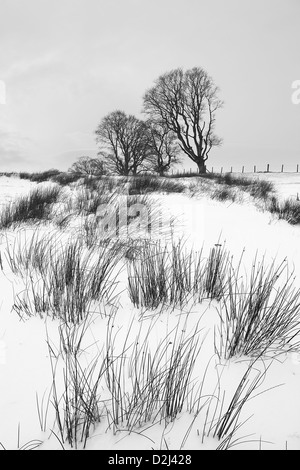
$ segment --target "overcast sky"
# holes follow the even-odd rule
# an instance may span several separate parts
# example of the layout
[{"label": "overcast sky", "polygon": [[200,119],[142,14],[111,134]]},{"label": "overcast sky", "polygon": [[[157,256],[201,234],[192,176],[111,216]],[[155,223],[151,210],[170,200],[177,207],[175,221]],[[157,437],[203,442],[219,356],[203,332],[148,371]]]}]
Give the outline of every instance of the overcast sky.
[{"label": "overcast sky", "polygon": [[97,151],[94,132],[102,117],[109,112],[118,109],[140,116],[143,93],[160,74],[177,67],[189,68],[199,66],[205,68],[220,88],[220,96],[225,102],[224,108],[218,112],[216,132],[224,139],[223,147],[211,152],[209,166],[239,169],[242,165],[263,167],[268,161],[274,169],[284,163],[293,169],[300,160],[300,106],[292,103],[292,83],[300,78],[300,0],[64,0],[0,0],[0,78],[6,85],[6,104],[0,104],[0,170],[39,170],[55,167],[66,170],[80,155],[96,156]]}]

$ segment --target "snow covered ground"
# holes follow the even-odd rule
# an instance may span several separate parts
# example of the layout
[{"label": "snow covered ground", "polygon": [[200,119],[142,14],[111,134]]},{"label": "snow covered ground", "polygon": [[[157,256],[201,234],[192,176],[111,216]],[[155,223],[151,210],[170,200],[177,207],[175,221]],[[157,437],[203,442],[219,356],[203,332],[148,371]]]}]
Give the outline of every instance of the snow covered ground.
[{"label": "snow covered ground", "polygon": [[[0,331],[0,441],[5,448],[11,449],[21,447],[29,442],[39,444],[39,449],[53,449],[68,448],[68,442],[61,443],[55,419],[55,412],[51,404],[47,405],[48,397],[52,392],[51,356],[57,367],[58,389],[63,385],[63,365],[54,357],[60,346],[58,320],[44,319],[33,316],[22,321],[12,307],[18,294],[22,293],[28,280],[19,278],[11,273],[5,258],[7,243],[12,244],[15,236],[12,231],[3,231],[1,241],[1,255],[3,266],[1,273]],[[300,227],[276,220],[271,214],[262,212],[249,203],[220,202],[196,195],[191,197],[186,194],[167,194],[156,196],[162,207],[165,221],[169,215],[175,217],[173,238],[178,240],[183,239],[185,249],[200,250],[203,246],[206,253],[215,244],[224,245],[237,264],[243,251],[243,269],[249,274],[255,256],[261,259],[264,255],[267,263],[280,262],[286,258],[296,277],[295,286],[300,287],[300,258],[298,249],[300,240]],[[151,330],[149,337],[149,348],[155,350],[158,344],[171,334],[170,344],[175,341],[172,331],[178,326],[188,334],[192,333],[197,324],[202,345],[196,359],[192,380],[203,386],[201,397],[213,397],[217,394],[218,382],[221,388],[220,403],[225,390],[223,412],[229,403],[249,364],[249,358],[241,357],[226,361],[216,356],[214,345],[214,328],[218,321],[219,303],[215,301],[205,301],[200,304],[192,303],[183,310],[142,311],[133,307],[126,290],[127,277],[124,266],[119,275],[119,296],[116,308],[100,308],[101,314],[94,313],[82,346],[83,358],[87,365],[104,347],[110,322],[109,318],[113,318],[115,345],[115,354],[122,352],[122,346],[128,333],[128,345],[134,344],[140,330],[141,338]],[[295,351],[280,355],[272,361],[270,357],[256,363],[251,373],[262,372],[269,366],[263,382],[243,408],[239,420],[243,424],[232,440],[239,439],[236,449],[300,449],[300,352]],[[190,397],[189,410],[184,409],[174,421],[166,422],[144,423],[128,431],[125,425],[114,426],[104,413],[87,442],[86,449],[216,449],[221,442],[207,429],[220,411],[218,407],[214,416],[212,407],[208,412],[203,398],[203,413]],[[277,191],[284,197],[295,197],[300,187],[300,174],[254,174],[260,178],[272,179]],[[0,205],[18,195],[28,191],[32,184],[15,178],[1,177],[0,182]],[[100,387],[101,399],[108,410],[110,405],[104,380]],[[129,368],[125,376],[129,382],[134,373]],[[41,230],[46,233],[57,228],[49,227]],[[51,344],[51,354],[47,342]]]},{"label": "snow covered ground", "polygon": [[36,186],[36,183],[32,183],[31,181],[17,178],[15,177],[10,177],[2,176],[0,179],[0,203],[2,207],[4,205],[12,199],[19,196],[19,195],[26,194],[31,188]]},{"label": "snow covered ground", "polygon": [[300,198],[300,173],[245,173],[244,176],[251,178],[256,178],[265,180],[270,181],[274,184],[279,195],[285,198],[290,198],[295,199],[298,193]]}]

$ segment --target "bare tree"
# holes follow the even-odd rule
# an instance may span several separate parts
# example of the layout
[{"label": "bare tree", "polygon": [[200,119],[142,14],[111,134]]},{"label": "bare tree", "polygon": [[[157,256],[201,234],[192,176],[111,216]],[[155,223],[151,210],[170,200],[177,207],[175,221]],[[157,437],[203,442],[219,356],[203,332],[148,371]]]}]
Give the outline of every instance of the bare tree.
[{"label": "bare tree", "polygon": [[91,158],[87,156],[82,156],[75,162],[73,164],[69,170],[69,172],[76,173],[88,176],[96,176],[103,175],[104,173],[104,166],[102,161],[98,158]]},{"label": "bare tree", "polygon": [[146,123],[132,115],[127,115],[121,111],[115,111],[104,117],[96,130],[97,142],[102,146],[100,150],[99,155],[105,160],[105,164],[107,168],[116,173],[122,175],[136,174],[144,170],[144,165],[149,155],[149,141],[150,139]]},{"label": "bare tree", "polygon": [[215,114],[218,109],[222,107],[223,103],[217,96],[219,90],[214,84],[210,76],[201,68],[194,68],[184,72],[179,68],[167,73],[159,77],[152,88],[147,91],[144,97],[144,112],[146,112],[150,119],[162,121],[169,130],[175,133],[182,151],[193,161],[197,164],[200,173],[206,172],[206,163],[209,153],[213,146],[219,146],[222,140],[216,136],[214,132],[215,122]]},{"label": "bare tree", "polygon": [[179,162],[179,157],[178,157],[180,149],[176,142],[176,136],[173,132],[168,129],[166,125],[162,122],[156,122],[151,120],[147,122],[149,131],[150,139],[150,150],[151,156],[149,160],[151,163],[151,169],[152,169],[161,176],[162,176],[169,171],[172,165]]}]

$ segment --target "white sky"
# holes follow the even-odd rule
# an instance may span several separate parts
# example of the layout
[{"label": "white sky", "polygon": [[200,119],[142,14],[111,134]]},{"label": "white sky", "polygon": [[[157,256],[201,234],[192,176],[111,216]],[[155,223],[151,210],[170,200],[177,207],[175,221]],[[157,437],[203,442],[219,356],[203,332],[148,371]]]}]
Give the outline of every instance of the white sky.
[{"label": "white sky", "polygon": [[226,103],[217,116],[217,132],[224,140],[223,147],[212,152],[208,166],[240,169],[243,164],[249,169],[255,164],[262,169],[268,161],[273,169],[279,169],[282,162],[292,169],[300,162],[300,106],[292,103],[292,83],[300,78],[300,0],[65,0],[0,0],[0,79],[6,84],[6,104],[0,104],[0,170],[38,170],[54,167],[65,169],[80,155],[96,156],[97,150],[94,132],[103,115],[118,108],[140,116],[143,93],[160,74],[177,67],[189,68],[199,65],[207,70],[221,90],[220,96]]}]

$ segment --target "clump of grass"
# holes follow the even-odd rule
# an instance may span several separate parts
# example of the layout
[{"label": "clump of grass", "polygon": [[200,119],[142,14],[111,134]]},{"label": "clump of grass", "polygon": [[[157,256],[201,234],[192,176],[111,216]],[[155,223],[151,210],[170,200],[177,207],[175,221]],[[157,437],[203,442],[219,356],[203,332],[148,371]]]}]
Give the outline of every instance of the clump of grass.
[{"label": "clump of grass", "polygon": [[160,305],[183,306],[192,298],[200,302],[205,298],[220,300],[226,288],[229,265],[229,256],[221,245],[217,245],[211,250],[207,259],[203,259],[202,252],[188,251],[184,249],[182,242],[172,245],[172,250],[168,250],[159,240],[155,242],[145,242],[137,257],[128,264],[128,284],[130,298],[136,307],[143,307],[154,309]]},{"label": "clump of grass", "polygon": [[173,174],[166,175],[166,177],[174,179],[187,178],[197,177],[201,177],[202,175],[197,172],[193,171],[195,172],[188,171],[190,172],[177,172]]},{"label": "clump of grass", "polygon": [[100,184],[102,184],[102,180],[103,180],[102,176],[85,176],[81,181],[82,186],[92,191],[97,191],[99,188]]},{"label": "clump of grass", "polygon": [[224,246],[220,244],[216,244],[210,251],[202,276],[203,280],[203,290],[208,298],[213,299],[219,300],[223,297],[227,287],[228,277],[228,273],[230,269],[230,264],[229,253],[225,250]]},{"label": "clump of grass", "polygon": [[13,239],[9,236],[6,235],[4,255],[3,258],[5,258],[7,263],[13,274],[21,276],[27,276],[34,271],[39,274],[44,273],[45,267],[49,265],[50,252],[51,248],[60,242],[62,237],[58,232],[52,232],[45,234],[41,234],[37,228],[34,232],[27,237],[27,232],[22,230],[17,232]]},{"label": "clump of grass", "polygon": [[129,293],[131,300],[136,307],[145,307],[155,309],[158,305],[167,303],[170,297],[170,289],[167,263],[169,255],[166,248],[162,247],[159,242],[152,244],[146,242],[142,248],[138,258],[134,259],[128,266],[128,283]]},{"label": "clump of grass", "polygon": [[11,177],[14,176],[18,176],[18,174],[14,172],[1,172],[0,175],[1,176]]},{"label": "clump of grass", "polygon": [[177,244],[173,243],[169,259],[169,266],[166,273],[169,280],[169,291],[168,295],[170,304],[174,306],[181,305],[188,301],[188,298],[195,293],[195,285],[194,278],[202,278],[202,273],[201,269],[202,263],[202,252],[198,253],[186,250],[183,243],[181,241]]},{"label": "clump of grass", "polygon": [[39,183],[47,181],[52,181],[64,186],[77,181],[83,176],[74,172],[70,173],[60,171],[56,169],[51,169],[41,172],[31,173],[25,172],[21,172],[18,174],[20,179],[26,179],[30,181]]},{"label": "clump of grass", "polygon": [[38,279],[33,275],[29,276],[28,284],[24,293],[18,296],[13,307],[20,317],[36,315],[42,316],[49,315],[53,318],[59,318],[66,322],[77,323],[82,321],[89,313],[94,302],[104,299],[109,302],[112,298],[117,284],[116,279],[118,274],[115,269],[122,255],[117,245],[105,246],[100,247],[96,250],[87,250],[82,242],[75,240],[74,242],[70,241],[65,245],[60,247],[52,247],[48,250],[46,263],[42,268]]},{"label": "clump of grass", "polygon": [[80,174],[74,173],[60,172],[59,174],[52,176],[51,180],[54,182],[55,182],[62,186],[67,186],[78,181],[82,176]]},{"label": "clump of grass", "polygon": [[217,183],[226,185],[228,186],[243,187],[245,188],[250,187],[254,184],[255,184],[256,180],[242,176],[234,175],[230,173],[226,173],[224,174],[214,174],[210,175]]},{"label": "clump of grass", "polygon": [[127,177],[112,177],[103,175],[101,176],[93,176],[85,177],[82,181],[82,185],[92,191],[104,191],[104,187],[107,193],[113,193],[115,192],[120,193],[124,193],[124,186],[127,181]]},{"label": "clump of grass", "polygon": [[267,203],[266,207],[268,211],[275,215],[280,219],[285,220],[292,225],[296,225],[300,223],[300,202],[295,200],[290,199],[284,200],[286,201],[280,202],[274,195]]},{"label": "clump of grass", "polygon": [[256,180],[253,184],[250,189],[250,193],[255,199],[266,200],[269,198],[272,193],[274,193],[274,185],[271,181],[261,180]]},{"label": "clump of grass", "polygon": [[[210,401],[209,409],[216,397],[216,404],[213,413],[213,418],[208,424],[206,419],[203,429],[202,440],[211,435],[221,441],[216,450],[228,450],[243,443],[248,442],[247,439],[251,436],[246,436],[238,438],[235,436],[237,432],[249,418],[241,422],[240,417],[244,407],[250,399],[254,398],[253,394],[262,384],[266,377],[267,372],[271,365],[271,362],[267,367],[262,363],[263,371],[260,370],[257,363],[258,358],[250,361],[230,400],[226,410],[224,405],[226,392],[221,396],[221,390],[219,382],[217,386],[218,391],[216,396]],[[259,392],[264,393],[265,391]]]},{"label": "clump of grass", "polygon": [[31,174],[27,172],[20,172],[19,174],[19,178],[22,179],[30,180],[31,176]]},{"label": "clump of grass", "polygon": [[272,182],[255,178],[250,178],[242,176],[234,175],[230,173],[223,174],[213,174],[203,175],[203,178],[211,179],[217,182],[218,184],[233,187],[239,188],[246,192],[250,193],[250,195],[256,199],[265,200],[274,192],[274,186]]},{"label": "clump of grass", "polygon": [[107,207],[97,213],[99,224],[103,235],[110,236],[110,231],[114,230],[118,239],[136,239],[142,237],[155,237],[161,235],[163,230],[161,211],[158,202],[154,200],[148,195],[132,195],[128,196],[120,195],[113,200]]},{"label": "clump of grass", "polygon": [[61,192],[60,188],[56,186],[50,187],[38,187],[34,189],[27,195],[21,197],[5,206],[0,215],[0,228],[4,229],[21,223],[49,220],[51,212],[52,205],[58,201]]},{"label": "clump of grass", "polygon": [[[31,174],[25,173],[25,179],[29,179],[30,181],[39,183],[52,180],[53,177],[55,177],[61,173],[59,170],[55,169],[52,169],[45,171]],[[24,173],[20,173],[20,178],[24,177]]]},{"label": "clump of grass", "polygon": [[[130,432],[134,429],[143,425],[148,422],[170,422],[174,421],[187,402],[187,398],[191,391],[192,373],[200,350],[198,324],[190,335],[186,334],[186,327],[179,322],[177,326],[161,340],[154,349],[149,346],[149,336],[153,324],[149,327],[148,331],[144,337],[140,331],[132,345],[129,338],[130,328],[117,354],[116,343],[120,344],[117,334],[113,334],[113,324],[111,323],[108,330],[106,349],[106,382],[111,395],[111,404],[109,412],[110,421],[115,431],[123,427]],[[127,374],[130,378],[129,382],[125,380]]]},{"label": "clump of grass", "polygon": [[[113,195],[107,205],[104,201],[95,208],[93,200],[90,207],[96,209],[96,213],[90,213],[87,217],[83,217],[80,229],[80,233],[83,239],[89,247],[95,247],[106,243],[110,240],[117,240],[123,243],[127,240],[136,240],[140,238],[148,238],[158,236],[162,233],[163,229],[161,225],[161,214],[159,206],[157,202],[152,200],[146,195],[135,196],[117,195]],[[85,200],[84,204],[85,208],[87,204]]]},{"label": "clump of grass", "polygon": [[114,194],[110,194],[107,190],[105,186],[100,186],[100,184],[96,190],[92,190],[86,187],[80,188],[77,194],[74,209],[80,214],[88,215],[91,214],[96,214],[99,206],[108,204],[114,199]]},{"label": "clump of grass", "polygon": [[[22,445],[21,444],[21,431],[20,422],[18,425],[17,434],[17,438],[16,449],[13,450],[16,450],[24,451],[29,450],[34,450],[40,447],[43,443],[42,441],[34,439],[29,441]],[[1,441],[0,444],[0,448],[3,450],[11,450],[13,449],[6,449],[6,448]]]},{"label": "clump of grass", "polygon": [[105,371],[105,366],[104,362],[100,360],[99,355],[92,359],[86,367],[82,365],[80,359],[80,354],[68,352],[64,357],[63,380],[63,393],[59,394],[57,382],[57,370],[58,362],[54,363],[51,346],[48,341],[52,373],[52,402],[56,416],[56,424],[58,428],[62,445],[66,442],[73,448],[77,449],[80,445],[85,448],[91,432],[101,420],[103,406],[100,399],[99,388],[102,377]]},{"label": "clump of grass", "polygon": [[[57,428],[62,447],[66,442],[73,448],[85,448],[89,437],[97,424],[106,417],[109,429],[113,429],[114,433],[123,430],[132,432],[148,423],[151,425],[164,422],[165,426],[174,421],[182,411],[189,408],[189,398],[195,389],[194,368],[202,345],[199,334],[199,324],[188,334],[186,319],[166,334],[156,347],[149,339],[154,322],[144,328],[142,324],[137,334],[131,342],[132,322],[122,341],[119,336],[120,330],[115,334],[114,318],[110,318],[107,330],[107,339],[104,349],[85,365],[86,355],[80,348],[87,324],[74,326],[71,343],[65,340],[70,331],[62,324],[64,350],[58,357],[55,353],[48,337],[48,344],[52,373],[52,403],[55,411]],[[61,389],[58,379],[59,369],[63,374],[63,381]],[[108,391],[103,398],[101,392],[104,388],[105,381]]]},{"label": "clump of grass", "polygon": [[145,194],[154,192],[175,193],[180,193],[184,192],[184,187],[181,183],[176,183],[168,179],[164,178],[157,177],[149,175],[145,175],[141,176],[137,176],[133,177],[128,180],[129,184],[128,192],[130,195],[141,194]]},{"label": "clump of grass", "polygon": [[236,196],[235,192],[232,191],[232,189],[221,187],[220,188],[216,188],[211,195],[211,198],[220,201],[225,201],[229,200],[233,202],[236,200]]},{"label": "clump of grass", "polygon": [[158,236],[162,234],[163,227],[162,226],[162,216],[159,203],[149,195],[145,194],[143,195],[131,195],[126,197],[127,210],[127,219],[124,217],[120,217],[119,223],[120,231],[119,229],[120,234],[127,232],[127,236],[135,238],[138,234],[143,236],[146,232],[150,236]]},{"label": "clump of grass", "polygon": [[[274,186],[272,182],[264,180],[260,180],[259,178],[250,178],[242,176],[234,175],[230,173],[221,174],[215,173],[200,174],[197,182],[190,186],[193,195],[199,191],[205,194],[208,193],[210,197],[221,201],[230,200],[236,202],[237,196],[242,193],[233,191],[237,189],[246,193],[248,193],[255,199],[261,201],[267,201],[274,192]],[[208,183],[209,181],[217,183],[217,187]]]},{"label": "clump of grass", "polygon": [[87,317],[80,322],[75,324],[64,321],[61,322],[58,329],[59,330],[60,346],[60,353],[62,357],[67,357],[65,356],[70,355],[78,356],[85,351],[82,344],[85,336],[91,325],[92,321],[92,317]]},{"label": "clump of grass", "polygon": [[233,357],[242,355],[257,356],[276,348],[277,352],[295,349],[295,338],[300,334],[300,289],[295,289],[294,280],[285,262],[276,267],[275,262],[269,267],[265,267],[264,260],[260,263],[255,258],[249,279],[238,278],[238,274],[229,276],[228,281],[228,294],[222,300],[219,308],[220,322],[219,330],[217,334],[220,344],[216,349],[219,355],[229,359]]},{"label": "clump of grass", "polygon": [[103,238],[100,236],[99,231],[99,225],[98,220],[95,216],[91,216],[89,217],[84,217],[80,228],[81,237],[86,244],[88,248],[94,248],[100,244],[102,243]]}]

